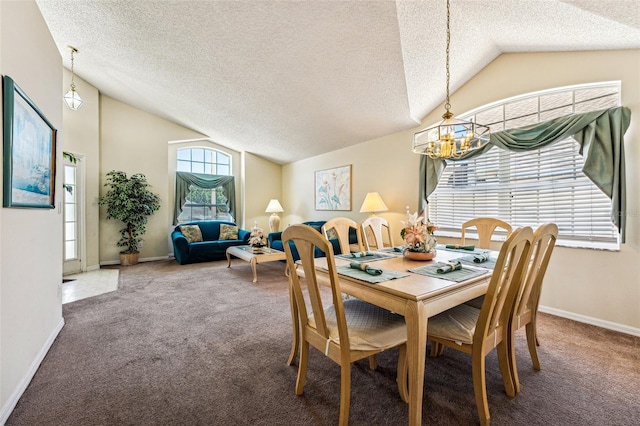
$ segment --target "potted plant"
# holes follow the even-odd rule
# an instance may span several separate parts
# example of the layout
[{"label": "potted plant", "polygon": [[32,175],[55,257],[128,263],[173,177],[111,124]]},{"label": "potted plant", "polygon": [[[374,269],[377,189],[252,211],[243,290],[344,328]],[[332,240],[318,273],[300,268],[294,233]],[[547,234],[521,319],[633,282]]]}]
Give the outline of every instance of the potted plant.
[{"label": "potted plant", "polygon": [[125,227],[120,230],[121,238],[117,243],[118,247],[126,248],[120,252],[120,261],[122,265],[135,265],[138,261],[138,246],[146,229],[148,218],[160,208],[160,197],[148,190],[149,185],[144,174],[137,173],[129,177],[124,172],[112,170],[106,176],[107,182],[105,186],[109,187],[107,193],[99,199],[99,205],[107,207],[107,219],[116,219],[122,221]]}]

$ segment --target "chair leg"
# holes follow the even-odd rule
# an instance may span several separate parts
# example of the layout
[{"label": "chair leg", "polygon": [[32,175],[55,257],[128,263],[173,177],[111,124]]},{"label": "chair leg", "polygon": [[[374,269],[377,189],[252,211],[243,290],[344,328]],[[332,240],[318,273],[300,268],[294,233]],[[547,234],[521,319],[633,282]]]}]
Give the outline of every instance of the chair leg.
[{"label": "chair leg", "polygon": [[399,346],[399,354],[397,376],[397,382],[400,395],[402,400],[406,403],[408,403],[408,369],[406,344],[404,344]]},{"label": "chair leg", "polygon": [[526,325],[526,334],[528,346],[532,361],[534,369],[539,370],[541,369],[540,362],[538,357],[537,348],[537,339],[535,327],[535,322],[531,322]]},{"label": "chair leg", "polygon": [[309,346],[308,342],[304,341],[300,346],[300,355],[298,371],[295,392],[296,395],[302,395],[304,390],[304,386],[306,379],[306,375],[308,363],[309,351]]},{"label": "chair leg", "polygon": [[369,361],[369,366],[371,370],[376,370],[377,368],[376,355],[372,355],[368,357]]},{"label": "chair leg", "polygon": [[348,424],[350,404],[350,397],[351,369],[351,363],[346,364],[341,366],[341,388],[340,409],[339,426],[347,426]]},{"label": "chair leg", "polygon": [[432,340],[431,343],[431,350],[430,355],[431,357],[435,357],[443,355],[444,349],[444,345],[440,343],[436,342]]},{"label": "chair leg", "polygon": [[289,286],[290,300],[290,305],[292,320],[292,344],[290,353],[289,357],[287,361],[287,365],[292,365],[294,362],[298,352],[299,344],[300,325],[299,318],[298,310],[293,292],[293,290]]},{"label": "chair leg", "polygon": [[497,347],[497,351],[500,369],[504,385],[505,391],[508,396],[513,398],[519,390],[519,386],[516,384],[518,380],[517,371],[515,368],[515,352],[510,344],[511,340],[500,342]]},{"label": "chair leg", "polygon": [[486,390],[485,367],[485,358],[482,353],[480,351],[472,353],[472,373],[475,398],[481,425],[488,425],[490,418]]}]

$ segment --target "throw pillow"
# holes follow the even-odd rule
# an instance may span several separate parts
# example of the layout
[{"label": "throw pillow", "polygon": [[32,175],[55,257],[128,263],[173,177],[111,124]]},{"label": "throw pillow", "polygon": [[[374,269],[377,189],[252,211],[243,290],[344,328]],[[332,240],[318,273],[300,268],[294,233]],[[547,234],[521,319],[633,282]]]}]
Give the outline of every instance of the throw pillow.
[{"label": "throw pillow", "polygon": [[185,237],[189,243],[195,242],[199,242],[203,241],[202,236],[201,230],[198,225],[184,225],[179,227],[180,230]]},{"label": "throw pillow", "polygon": [[233,225],[221,224],[220,227],[220,233],[219,240],[237,240],[238,238],[238,227]]}]

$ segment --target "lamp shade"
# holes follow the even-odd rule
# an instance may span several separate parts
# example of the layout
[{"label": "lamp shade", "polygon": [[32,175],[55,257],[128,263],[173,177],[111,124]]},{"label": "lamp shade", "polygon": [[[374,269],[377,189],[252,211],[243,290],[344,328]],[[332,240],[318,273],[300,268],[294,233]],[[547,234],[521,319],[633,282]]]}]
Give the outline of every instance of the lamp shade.
[{"label": "lamp shade", "polygon": [[271,199],[265,211],[265,212],[270,213],[277,213],[282,212],[284,211],[281,205],[277,199]]},{"label": "lamp shade", "polygon": [[377,192],[372,192],[367,194],[363,203],[360,210],[360,213],[372,213],[379,212],[388,211],[388,209],[381,197]]},{"label": "lamp shade", "polygon": [[66,104],[71,110],[75,110],[79,109],[83,102],[79,95],[78,94],[75,90],[75,88],[72,88],[72,89],[68,91],[66,95],[64,96],[64,100]]}]

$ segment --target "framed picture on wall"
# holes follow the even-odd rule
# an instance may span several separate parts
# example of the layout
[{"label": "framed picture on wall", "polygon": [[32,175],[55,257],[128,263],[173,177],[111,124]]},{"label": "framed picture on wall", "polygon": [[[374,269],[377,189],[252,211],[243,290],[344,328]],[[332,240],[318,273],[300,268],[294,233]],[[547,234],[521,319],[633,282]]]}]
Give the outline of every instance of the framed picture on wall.
[{"label": "framed picture on wall", "polygon": [[54,208],[55,200],[55,176],[56,130],[32,101],[9,76],[3,76],[3,83],[3,131],[4,138],[3,157],[3,203],[3,207]]},{"label": "framed picture on wall", "polygon": [[348,165],[315,172],[315,210],[351,211],[351,165]]}]

